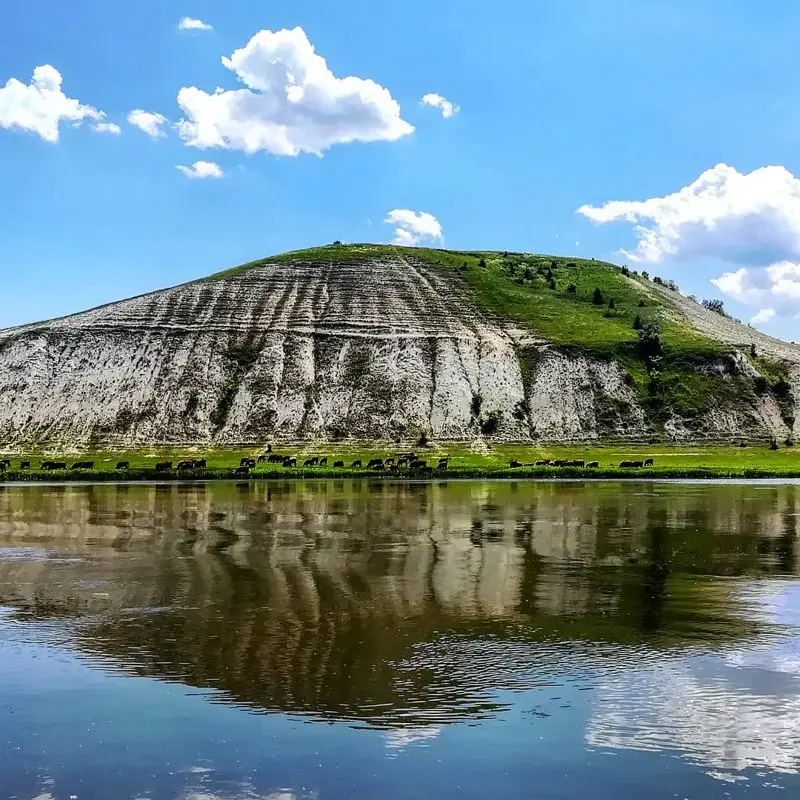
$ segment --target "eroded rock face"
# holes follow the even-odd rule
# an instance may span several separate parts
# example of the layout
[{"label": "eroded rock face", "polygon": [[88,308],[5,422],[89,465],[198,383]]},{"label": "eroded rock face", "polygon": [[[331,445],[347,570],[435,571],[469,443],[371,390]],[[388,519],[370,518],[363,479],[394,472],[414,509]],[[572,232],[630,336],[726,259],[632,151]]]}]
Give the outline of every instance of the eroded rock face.
[{"label": "eroded rock face", "polygon": [[[482,413],[503,412],[497,438],[554,440],[591,439],[606,435],[641,438],[650,432],[646,416],[620,365],[560,350],[501,320],[492,319],[476,310],[458,277],[408,259],[394,258],[357,263],[274,263],[124,301],[61,319],[0,332],[0,443],[112,444],[261,442],[269,438],[339,437],[382,438],[426,434],[445,439],[474,438],[481,422],[474,414],[476,396]],[[722,431],[736,435],[745,423],[758,435],[768,435],[776,415],[767,408],[744,423],[736,418],[714,422]]]}]

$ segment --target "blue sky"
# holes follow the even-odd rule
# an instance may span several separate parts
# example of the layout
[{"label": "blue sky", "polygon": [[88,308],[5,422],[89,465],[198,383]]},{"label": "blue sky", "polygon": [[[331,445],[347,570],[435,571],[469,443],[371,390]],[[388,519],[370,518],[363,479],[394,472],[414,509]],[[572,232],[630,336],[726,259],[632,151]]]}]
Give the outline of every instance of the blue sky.
[{"label": "blue sky", "polygon": [[[572,0],[568,4],[522,0],[380,3],[344,0],[339,3],[187,0],[144,0],[136,4],[7,0],[0,13],[0,159],[0,327],[62,314],[191,279],[269,254],[333,241],[390,241],[394,228],[383,221],[396,208],[434,216],[447,247],[508,249],[611,258],[676,280],[687,293],[723,297],[730,311],[776,335],[797,339],[800,284],[800,92],[799,5],[785,1],[704,0]],[[281,58],[304,59],[301,39],[273,34],[298,28],[335,77],[368,80],[343,100],[321,95],[301,115],[264,99],[264,81],[281,75]],[[59,72],[64,96],[89,108],[80,125],[57,119],[58,141],[21,123],[21,91],[7,92],[9,78],[30,85],[34,69],[48,65]],[[215,87],[247,93],[249,108],[225,109],[211,109]],[[155,139],[127,120],[133,109],[164,116]],[[175,167],[198,163],[214,164],[222,177],[190,177]],[[420,100],[435,92],[460,107],[450,118]],[[287,143],[269,143],[276,120],[295,113]],[[183,17],[204,21],[211,30],[179,30]],[[181,89],[196,89],[197,102],[178,104]],[[274,44],[279,64],[273,75],[264,56]],[[423,239],[437,228],[412,225],[410,235]],[[668,199],[720,164],[698,187]],[[119,125],[120,134],[93,130],[99,124]],[[52,88],[53,74],[39,72],[40,84]],[[340,143],[347,136],[376,139]],[[261,30],[274,33],[250,42]]]}]

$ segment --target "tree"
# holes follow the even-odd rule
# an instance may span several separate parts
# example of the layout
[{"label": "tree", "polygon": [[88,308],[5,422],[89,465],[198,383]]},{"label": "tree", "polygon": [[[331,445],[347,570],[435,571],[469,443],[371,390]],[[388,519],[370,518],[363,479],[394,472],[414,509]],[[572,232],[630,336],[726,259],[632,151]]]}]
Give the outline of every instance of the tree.
[{"label": "tree", "polygon": [[473,393],[470,406],[471,415],[474,419],[480,417],[482,406],[483,399],[481,394],[477,393]]},{"label": "tree", "polygon": [[593,304],[599,306],[604,304],[604,300],[603,293],[599,287],[594,290],[592,301]]},{"label": "tree", "polygon": [[703,307],[714,312],[719,314],[723,316],[727,316],[724,308],[724,304],[722,300],[718,299],[704,299],[702,302]]},{"label": "tree", "polygon": [[480,424],[481,433],[485,435],[492,435],[497,432],[502,418],[502,411],[494,410],[487,413],[487,414],[482,420]]},{"label": "tree", "polygon": [[608,309],[611,311],[615,310],[616,307],[614,298],[610,298],[609,301],[608,305]]},{"label": "tree", "polygon": [[662,352],[662,345],[660,339],[660,329],[658,325],[654,323],[647,323],[639,331],[639,350],[645,358],[650,359],[660,356]]},{"label": "tree", "polygon": [[649,280],[649,276],[650,277],[648,272],[643,270],[642,273],[641,272],[643,278]]}]

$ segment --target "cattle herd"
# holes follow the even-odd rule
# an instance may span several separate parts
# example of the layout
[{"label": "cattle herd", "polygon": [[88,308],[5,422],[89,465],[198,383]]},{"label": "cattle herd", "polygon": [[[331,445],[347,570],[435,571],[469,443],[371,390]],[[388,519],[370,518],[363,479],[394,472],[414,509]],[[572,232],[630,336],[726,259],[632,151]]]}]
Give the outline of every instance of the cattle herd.
[{"label": "cattle herd", "polygon": [[[447,472],[449,465],[449,457],[439,457],[435,464],[419,457],[413,451],[398,453],[389,457],[368,459],[365,467],[363,459],[356,459],[349,464],[349,468],[377,472],[423,476]],[[271,449],[257,458],[243,457],[233,473],[237,476],[248,476],[251,469],[262,463],[279,465],[285,468],[297,468],[299,462],[304,469],[329,467],[329,456],[316,456],[299,460],[297,456],[273,453]],[[567,459],[541,459],[528,464],[512,459],[509,465],[512,469],[527,467],[579,468],[599,469],[599,462]],[[95,461],[80,460],[70,464],[64,461],[43,460],[39,469],[43,471],[69,470],[74,471],[95,469]],[[203,458],[179,460],[174,467],[179,473],[207,468],[207,460]],[[619,469],[633,469],[654,466],[654,459],[648,458],[640,460],[624,460],[619,463]],[[173,470],[173,461],[160,459],[155,465],[155,472],[169,472]],[[10,459],[0,459],[0,472],[10,470],[12,465]],[[119,461],[114,468],[119,471],[130,470],[130,461]],[[19,462],[19,471],[32,470],[32,461],[24,460]],[[334,460],[331,465],[336,469],[348,468],[344,460]]]}]

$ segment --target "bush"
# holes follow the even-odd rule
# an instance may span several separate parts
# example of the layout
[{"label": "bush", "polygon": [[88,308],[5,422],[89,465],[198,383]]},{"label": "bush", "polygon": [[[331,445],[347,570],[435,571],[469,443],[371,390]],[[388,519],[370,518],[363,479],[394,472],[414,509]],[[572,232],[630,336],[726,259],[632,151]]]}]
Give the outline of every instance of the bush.
[{"label": "bush", "polygon": [[620,267],[620,269],[623,275],[629,276],[632,273],[627,265],[624,265]]},{"label": "bush", "polygon": [[342,241],[340,240],[335,240],[333,243],[334,246],[340,246],[342,245]]},{"label": "bush", "polygon": [[625,385],[631,387],[635,386],[635,378],[630,372],[626,372],[624,376],[623,381]]},{"label": "bush", "polygon": [[639,330],[639,352],[646,358],[651,358],[662,355],[662,347],[660,339],[660,327],[654,323],[648,323]]},{"label": "bush", "polygon": [[518,421],[524,421],[527,416],[527,410],[526,405],[524,400],[520,400],[515,404],[514,409],[512,413],[513,418]]},{"label": "bush", "polygon": [[776,395],[781,398],[788,398],[791,392],[791,388],[789,384],[782,375],[775,383],[773,386],[773,390]]},{"label": "bush", "polygon": [[773,438],[770,443],[769,449],[773,451],[778,451],[779,447],[777,440]]},{"label": "bush", "polygon": [[650,277],[648,272],[643,270],[641,274],[644,279],[648,279],[649,281],[649,277]]},{"label": "bush", "polygon": [[638,302],[638,307],[642,308],[645,307],[646,307],[646,303],[644,299],[640,299]]},{"label": "bush", "polygon": [[502,418],[502,412],[495,410],[493,410],[486,415],[481,422],[480,427],[481,433],[485,435],[492,435],[497,432]]},{"label": "bush", "polygon": [[615,299],[611,298],[608,303],[608,309],[611,311],[615,310],[616,306],[615,305]]},{"label": "bush", "polygon": [[480,417],[482,406],[483,399],[481,394],[477,393],[473,393],[470,405],[470,410],[472,418],[476,418]]},{"label": "bush", "polygon": [[558,288],[555,281],[554,278],[550,278],[547,282],[548,288],[554,291]]},{"label": "bush", "polygon": [[603,293],[599,287],[594,290],[592,301],[593,304],[599,306],[604,304],[604,300]]},{"label": "bush", "polygon": [[533,274],[530,268],[531,267],[526,267],[523,273],[523,276],[525,280],[532,280],[533,278]]},{"label": "bush", "polygon": [[723,316],[728,316],[725,310],[723,301],[719,299],[704,299],[702,302],[702,306],[707,309]]},{"label": "bush", "polygon": [[427,447],[429,442],[429,438],[425,432],[422,432],[417,441],[417,446],[422,447]]},{"label": "bush", "polygon": [[768,383],[766,378],[762,375],[758,375],[754,380],[754,387],[757,393],[762,394],[766,392],[768,387]]},{"label": "bush", "polygon": [[641,318],[639,314],[637,314],[633,322],[632,326],[634,330],[640,330],[643,328],[643,324]]},{"label": "bush", "polygon": [[577,288],[575,284],[569,284],[567,287],[566,292],[570,294],[577,294]]},{"label": "bush", "polygon": [[479,261],[479,267],[484,268],[486,268],[487,264],[485,258],[481,257]]}]

